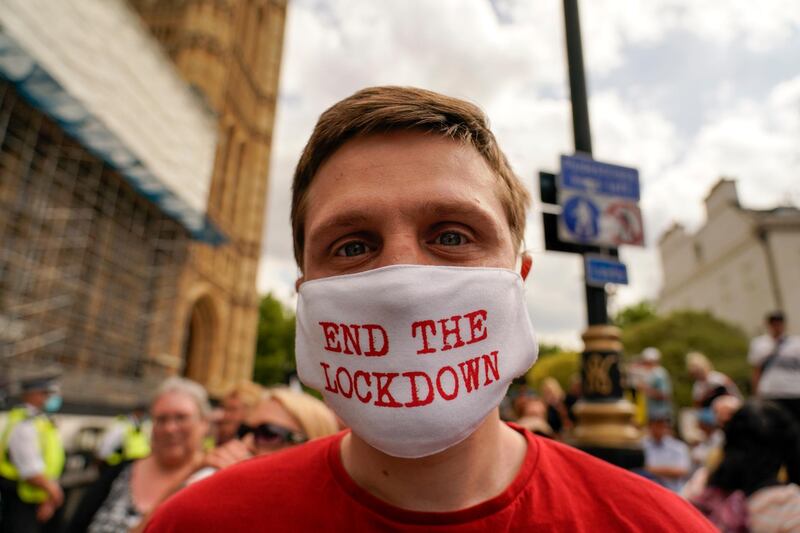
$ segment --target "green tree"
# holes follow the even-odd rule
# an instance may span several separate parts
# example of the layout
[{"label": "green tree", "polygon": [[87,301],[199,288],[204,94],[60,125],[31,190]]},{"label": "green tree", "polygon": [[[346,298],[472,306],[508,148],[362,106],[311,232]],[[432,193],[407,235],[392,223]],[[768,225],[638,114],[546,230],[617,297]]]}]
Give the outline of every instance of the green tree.
[{"label": "green tree", "polygon": [[551,376],[557,380],[564,390],[568,389],[571,376],[580,372],[580,354],[572,351],[567,351],[555,346],[548,346],[543,351],[544,345],[540,349],[540,355],[539,359],[526,376],[527,381],[530,386],[538,392],[541,384],[546,377]]},{"label": "green tree", "polygon": [[710,313],[694,311],[678,311],[664,317],[653,317],[633,323],[623,328],[622,338],[626,354],[630,357],[634,356],[650,345],[656,347],[662,352],[662,364],[672,376],[675,402],[682,407],[691,405],[691,390],[692,382],[685,368],[685,355],[691,351],[700,351],[710,359],[716,369],[730,376],[744,392],[750,372],[746,359],[748,344],[748,338],[739,328],[714,317]]},{"label": "green tree", "polygon": [[558,354],[564,351],[561,347],[557,345],[544,343],[539,343],[539,358],[548,357],[546,356]]},{"label": "green tree", "polygon": [[293,312],[285,307],[282,303],[270,294],[261,298],[259,309],[259,317],[253,378],[256,382],[266,385],[285,383],[290,375],[295,369],[295,317]]},{"label": "green tree", "polygon": [[645,300],[622,309],[613,318],[613,323],[618,327],[625,329],[638,323],[657,318],[656,310],[653,302]]}]

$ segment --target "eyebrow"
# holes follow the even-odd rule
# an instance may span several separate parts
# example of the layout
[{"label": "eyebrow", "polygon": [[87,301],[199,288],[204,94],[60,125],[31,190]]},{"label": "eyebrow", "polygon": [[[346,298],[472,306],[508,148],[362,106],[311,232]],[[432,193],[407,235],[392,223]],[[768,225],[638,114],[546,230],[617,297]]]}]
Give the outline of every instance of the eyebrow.
[{"label": "eyebrow", "polygon": [[[479,217],[485,222],[495,225],[494,220],[485,210],[482,206],[464,201],[426,201],[421,206],[412,208],[407,211],[409,215],[415,215],[419,212],[431,213],[437,216],[458,216]],[[357,227],[365,224],[381,214],[375,208],[365,210],[359,210],[336,214],[309,229],[309,237],[335,229]]]},{"label": "eyebrow", "polygon": [[326,231],[333,228],[346,228],[359,226],[368,222],[372,217],[368,211],[351,211],[344,213],[336,214],[318,224],[313,228],[308,229],[310,236],[321,231]]},{"label": "eyebrow", "polygon": [[483,218],[493,219],[480,204],[461,201],[427,201],[422,206],[423,212],[431,212],[436,215],[441,216],[479,216]]}]

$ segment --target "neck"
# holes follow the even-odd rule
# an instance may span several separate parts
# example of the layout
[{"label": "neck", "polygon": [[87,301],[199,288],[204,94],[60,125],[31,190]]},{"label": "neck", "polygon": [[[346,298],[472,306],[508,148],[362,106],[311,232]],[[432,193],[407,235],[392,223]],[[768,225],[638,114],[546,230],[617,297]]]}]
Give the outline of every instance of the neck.
[{"label": "neck", "polygon": [[467,439],[443,452],[419,459],[405,459],[389,456],[372,447],[351,432],[342,440],[341,451],[344,468],[357,484],[377,497],[400,508],[417,511],[444,512],[460,510],[480,503],[500,494],[512,483],[524,460],[527,446],[524,437],[500,421],[496,408]]},{"label": "neck", "polygon": [[202,452],[197,452],[193,455],[189,455],[186,459],[179,462],[167,461],[160,461],[152,454],[144,460],[152,459],[155,466],[162,472],[167,475],[182,475],[184,471],[192,471],[196,465],[199,464],[202,457]]}]

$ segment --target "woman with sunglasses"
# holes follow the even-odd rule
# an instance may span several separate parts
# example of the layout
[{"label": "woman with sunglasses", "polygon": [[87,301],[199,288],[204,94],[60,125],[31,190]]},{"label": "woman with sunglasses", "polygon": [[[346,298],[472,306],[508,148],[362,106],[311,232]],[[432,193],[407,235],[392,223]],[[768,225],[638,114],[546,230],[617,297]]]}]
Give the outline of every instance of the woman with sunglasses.
[{"label": "woman with sunglasses", "polygon": [[229,442],[209,452],[204,461],[205,467],[191,476],[189,483],[205,478],[218,470],[255,456],[272,453],[317,438],[333,434],[339,430],[337,420],[333,413],[323,402],[308,394],[292,390],[286,387],[273,387],[265,390],[259,402],[239,428],[238,439]]}]

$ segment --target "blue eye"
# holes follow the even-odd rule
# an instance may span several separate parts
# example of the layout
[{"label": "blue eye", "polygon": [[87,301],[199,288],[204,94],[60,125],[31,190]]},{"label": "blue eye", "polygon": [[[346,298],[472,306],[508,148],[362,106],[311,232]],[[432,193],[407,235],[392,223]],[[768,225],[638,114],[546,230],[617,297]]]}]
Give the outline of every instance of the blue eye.
[{"label": "blue eye", "polygon": [[337,250],[335,255],[339,256],[350,257],[361,255],[367,252],[367,248],[364,242],[358,241],[353,241],[344,245]]},{"label": "blue eye", "polygon": [[441,245],[446,246],[456,246],[466,244],[467,239],[460,233],[454,232],[444,232],[437,236],[434,243]]}]

